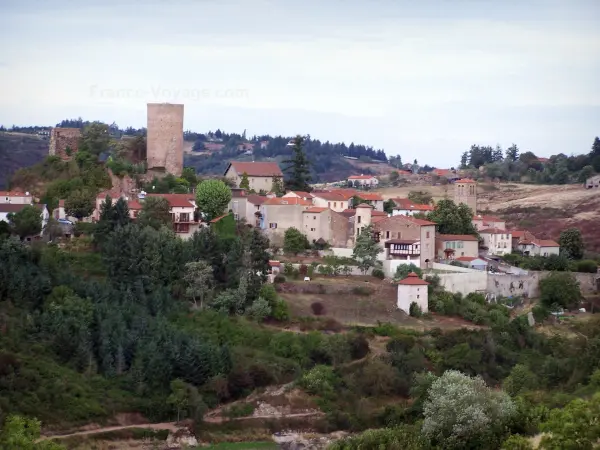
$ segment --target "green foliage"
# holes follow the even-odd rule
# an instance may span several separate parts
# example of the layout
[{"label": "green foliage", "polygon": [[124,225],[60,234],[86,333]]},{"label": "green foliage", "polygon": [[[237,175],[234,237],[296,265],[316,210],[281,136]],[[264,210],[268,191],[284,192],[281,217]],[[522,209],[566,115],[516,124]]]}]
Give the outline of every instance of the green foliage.
[{"label": "green foliage", "polygon": [[561,232],[559,240],[560,249],[567,257],[578,260],[582,259],[585,249],[583,241],[580,230],[576,228],[570,228]]},{"label": "green foliage", "polygon": [[428,220],[435,222],[437,225],[437,229],[440,234],[477,235],[477,231],[472,222],[473,212],[466,204],[462,203],[457,205],[451,200],[447,199],[443,199],[436,204],[434,210],[428,215]]},{"label": "green foliage", "polygon": [[304,251],[310,247],[308,240],[304,234],[293,226],[285,230],[284,237],[284,242],[283,249],[285,253],[296,255]]},{"label": "green foliage", "polygon": [[509,376],[504,380],[503,387],[508,394],[514,397],[528,390],[536,389],[539,385],[539,379],[528,367],[522,364],[517,364],[512,369]]},{"label": "green foliage", "polygon": [[224,238],[230,236],[228,237],[233,237],[237,234],[237,229],[236,222],[232,212],[220,218],[217,222],[216,220],[212,225],[215,231],[218,235]]},{"label": "green foliage", "polygon": [[15,415],[11,415],[6,418],[0,433],[0,447],[3,450],[63,450],[66,448],[54,441],[46,441],[36,442],[40,435],[41,425],[39,421],[34,419],[30,419]]},{"label": "green foliage", "polygon": [[539,282],[540,294],[540,300],[542,304],[548,308],[552,308],[556,305],[564,307],[575,306],[580,303],[581,295],[579,283],[571,273],[563,272],[553,272]]},{"label": "green foliage", "polygon": [[477,448],[486,449],[498,447],[498,442],[502,442],[506,432],[505,427],[516,412],[515,405],[507,394],[493,390],[486,386],[484,381],[480,377],[471,378],[457,371],[446,371],[443,375],[432,383],[428,391],[427,398],[424,405],[424,420],[422,428],[423,435],[429,439],[432,444],[443,446],[443,448]]},{"label": "green foliage", "polygon": [[409,273],[413,272],[417,274],[421,278],[423,277],[423,273],[421,269],[413,263],[407,264],[400,264],[397,268],[394,276],[394,280],[399,280],[403,279],[407,277]]},{"label": "green foliage", "polygon": [[93,212],[95,208],[95,195],[89,189],[82,189],[71,192],[65,200],[65,211],[67,215],[77,218],[79,220],[90,216]]},{"label": "green foliage", "polygon": [[251,416],[255,410],[255,406],[251,403],[242,403],[238,404],[235,404],[227,408],[223,411],[223,415],[228,418],[231,419],[235,418]]},{"label": "green foliage", "polygon": [[326,450],[378,450],[382,449],[389,450],[421,450],[426,448],[426,443],[420,434],[417,428],[408,426],[392,428],[367,430],[359,435],[350,437],[336,441],[328,446]]},{"label": "green foliage", "polygon": [[273,179],[271,188],[271,192],[275,193],[277,197],[281,197],[282,196],[286,193],[283,181],[280,176],[274,176]]},{"label": "green foliage", "polygon": [[140,227],[150,227],[157,230],[165,226],[171,228],[172,224],[169,201],[163,197],[156,197],[146,197],[143,202],[142,209],[137,218],[137,222]]},{"label": "green foliage", "polygon": [[518,435],[511,435],[502,445],[502,450],[534,450],[533,446],[528,438]]},{"label": "green foliage", "polygon": [[579,261],[575,261],[573,265],[572,269],[577,272],[590,273],[598,273],[598,263],[593,260],[581,260]]},{"label": "green foliage", "polygon": [[320,365],[315,367],[302,376],[299,382],[300,386],[305,389],[307,393],[325,398],[330,398],[336,395],[335,394],[336,386],[341,382],[331,367]]},{"label": "green foliage", "polygon": [[239,186],[239,188],[243,189],[250,190],[250,187],[248,175],[246,172],[243,172]]},{"label": "green foliage", "polygon": [[374,268],[371,274],[371,275],[376,278],[381,279],[381,280],[385,278],[385,274],[383,270],[381,269],[376,268],[375,270]]},{"label": "green foliage", "polygon": [[359,236],[355,239],[355,244],[352,258],[358,261],[358,266],[363,273],[366,273],[369,269],[377,264],[377,256],[382,250],[375,241],[373,235],[373,229],[372,224],[361,229]]},{"label": "green foliage", "polygon": [[428,192],[422,191],[410,191],[407,197],[411,202],[413,202],[417,204],[421,204],[428,205],[432,203],[433,199],[432,195]]},{"label": "green foliage", "polygon": [[97,156],[104,152],[108,151],[110,147],[110,138],[108,125],[100,122],[93,122],[83,128],[79,144],[79,152],[85,152],[95,156]]},{"label": "green foliage", "polygon": [[33,205],[27,205],[22,209],[15,213],[9,213],[8,218],[12,231],[22,239],[39,234],[42,230],[42,218],[40,209]]},{"label": "green foliage", "polygon": [[423,314],[422,309],[416,302],[412,302],[409,307],[409,315],[413,317],[420,318]]},{"label": "green foliage", "polygon": [[286,183],[286,190],[310,192],[312,189],[310,185],[311,178],[310,171],[310,165],[303,149],[305,138],[299,135],[294,138],[293,153],[292,159],[283,161],[284,164],[288,164],[290,165],[283,170],[286,172],[291,171],[289,178]]},{"label": "green foliage", "polygon": [[197,185],[196,198],[196,203],[201,212],[206,215],[208,220],[218,217],[223,214],[224,211],[231,199],[231,190],[223,181],[217,180],[206,180]]}]

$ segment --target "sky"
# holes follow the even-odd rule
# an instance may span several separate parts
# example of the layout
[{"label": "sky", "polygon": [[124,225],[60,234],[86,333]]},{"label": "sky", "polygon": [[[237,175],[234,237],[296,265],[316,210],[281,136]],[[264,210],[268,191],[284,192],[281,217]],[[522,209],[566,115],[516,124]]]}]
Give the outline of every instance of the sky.
[{"label": "sky", "polygon": [[458,164],[461,153],[474,144],[508,147],[515,142],[522,151],[532,151],[538,155],[587,153],[600,128],[600,0],[302,0],[61,0],[3,0],[0,21],[0,125],[53,125],[68,117],[139,127],[146,126],[146,103],[184,103],[184,128],[200,132],[219,129],[237,133],[283,135],[307,134],[322,140],[369,145],[408,160],[443,168]]}]

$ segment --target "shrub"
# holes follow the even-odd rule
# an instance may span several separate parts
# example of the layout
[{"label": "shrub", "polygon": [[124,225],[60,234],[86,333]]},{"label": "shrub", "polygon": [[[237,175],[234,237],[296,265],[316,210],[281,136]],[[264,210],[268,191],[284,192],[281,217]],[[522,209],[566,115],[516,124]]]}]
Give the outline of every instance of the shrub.
[{"label": "shrub", "polygon": [[372,270],[372,276],[379,279],[384,279],[385,277],[385,275],[382,269],[376,269],[378,268]]},{"label": "shrub", "polygon": [[274,304],[272,308],[272,317],[276,320],[282,322],[287,322],[290,317],[290,313],[288,304],[282,299],[277,299]]},{"label": "shrub", "polygon": [[413,317],[421,317],[423,313],[422,314],[422,309],[416,302],[412,302],[409,307],[409,315]]},{"label": "shrub", "polygon": [[332,367],[320,365],[315,367],[305,374],[302,377],[299,382],[300,386],[308,393],[314,395],[318,395],[322,397],[330,397],[335,395],[335,388],[338,383],[338,379],[334,372]]},{"label": "shrub", "polygon": [[598,265],[595,261],[591,260],[583,260],[579,261],[575,261],[574,264],[575,272],[593,273],[597,273],[598,269]]},{"label": "shrub", "polygon": [[353,287],[352,292],[353,294],[363,296],[367,296],[371,295],[373,291],[371,288],[364,286]]},{"label": "shrub", "polygon": [[332,318],[327,318],[323,324],[322,328],[320,328],[324,331],[339,332],[343,330],[343,325],[334,319]]},{"label": "shrub", "polygon": [[283,275],[279,274],[275,276],[274,281],[276,283],[282,283],[286,282],[286,277]]},{"label": "shrub", "polygon": [[550,313],[548,309],[542,305],[535,305],[532,309],[532,313],[534,318],[536,322],[542,322],[547,318]]},{"label": "shrub", "polygon": [[314,315],[318,315],[316,316],[322,315],[325,313],[325,309],[324,305],[320,302],[315,302],[311,304],[311,309]]},{"label": "shrub", "polygon": [[223,415],[228,418],[234,418],[250,416],[254,412],[255,408],[254,404],[248,403],[243,403],[239,404],[235,404],[227,408],[223,411]]},{"label": "shrub", "polygon": [[284,265],[284,274],[287,275],[293,275],[294,269],[293,263],[287,262]]},{"label": "shrub", "polygon": [[304,264],[301,264],[299,268],[299,274],[303,277],[307,276],[308,272],[308,266]]}]

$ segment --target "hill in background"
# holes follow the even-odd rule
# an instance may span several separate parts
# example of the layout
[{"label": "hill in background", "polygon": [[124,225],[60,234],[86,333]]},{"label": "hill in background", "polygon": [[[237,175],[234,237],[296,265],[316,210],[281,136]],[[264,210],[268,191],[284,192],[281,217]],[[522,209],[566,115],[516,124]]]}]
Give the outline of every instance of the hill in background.
[{"label": "hill in background", "polygon": [[5,132],[0,132],[0,189],[6,189],[8,186],[9,179],[18,169],[34,165],[41,161],[48,155],[49,145],[49,138],[40,136],[33,134]]}]

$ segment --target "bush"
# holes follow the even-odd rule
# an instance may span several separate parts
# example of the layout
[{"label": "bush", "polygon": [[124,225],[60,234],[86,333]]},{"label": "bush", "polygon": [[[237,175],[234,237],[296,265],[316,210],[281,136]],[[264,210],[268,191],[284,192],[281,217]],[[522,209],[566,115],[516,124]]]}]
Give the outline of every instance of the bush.
[{"label": "bush", "polygon": [[320,365],[315,367],[305,374],[302,377],[299,382],[300,386],[308,393],[312,395],[318,395],[325,398],[335,396],[335,388],[339,381],[332,368],[327,366]]},{"label": "bush", "polygon": [[372,295],[373,291],[371,288],[364,286],[353,287],[352,292],[353,294],[363,296],[367,296]]},{"label": "bush", "polygon": [[542,305],[535,305],[532,309],[532,313],[534,318],[536,322],[542,322],[548,317],[550,313],[548,309]]},{"label": "bush", "polygon": [[598,265],[595,261],[591,260],[583,260],[579,261],[576,261],[572,264],[574,265],[574,269],[576,272],[593,273],[597,273],[598,269]]},{"label": "bush", "polygon": [[325,309],[324,305],[320,302],[315,302],[311,304],[311,309],[314,315],[318,315],[317,316],[325,314]]},{"label": "bush", "polygon": [[423,313],[422,314],[422,309],[416,302],[412,302],[409,307],[409,315],[413,317],[421,317]]},{"label": "bush", "polygon": [[285,283],[286,281],[286,277],[283,275],[279,274],[275,276],[274,281],[276,283]]},{"label": "bush", "polygon": [[223,411],[223,415],[228,418],[232,419],[233,418],[246,417],[252,415],[255,409],[254,405],[250,403],[242,403],[240,404],[235,404],[227,408]]},{"label": "bush", "polygon": [[379,269],[375,268],[377,269],[373,269],[372,274],[373,277],[380,279],[384,279],[385,277],[383,270]]},{"label": "bush", "polygon": [[294,269],[293,263],[287,262],[284,265],[284,274],[287,275],[293,275]]},{"label": "bush", "polygon": [[274,319],[281,322],[287,322],[290,318],[290,313],[288,304],[282,299],[277,299],[274,304],[272,308],[272,312],[271,314]]},{"label": "bush", "polygon": [[422,270],[414,264],[410,263],[411,264],[400,264],[397,268],[394,277],[397,280],[406,278],[409,273],[413,272],[417,274],[421,279],[423,274]]},{"label": "bush", "polygon": [[303,277],[307,276],[308,272],[308,266],[304,264],[301,264],[299,268],[299,274]]}]

